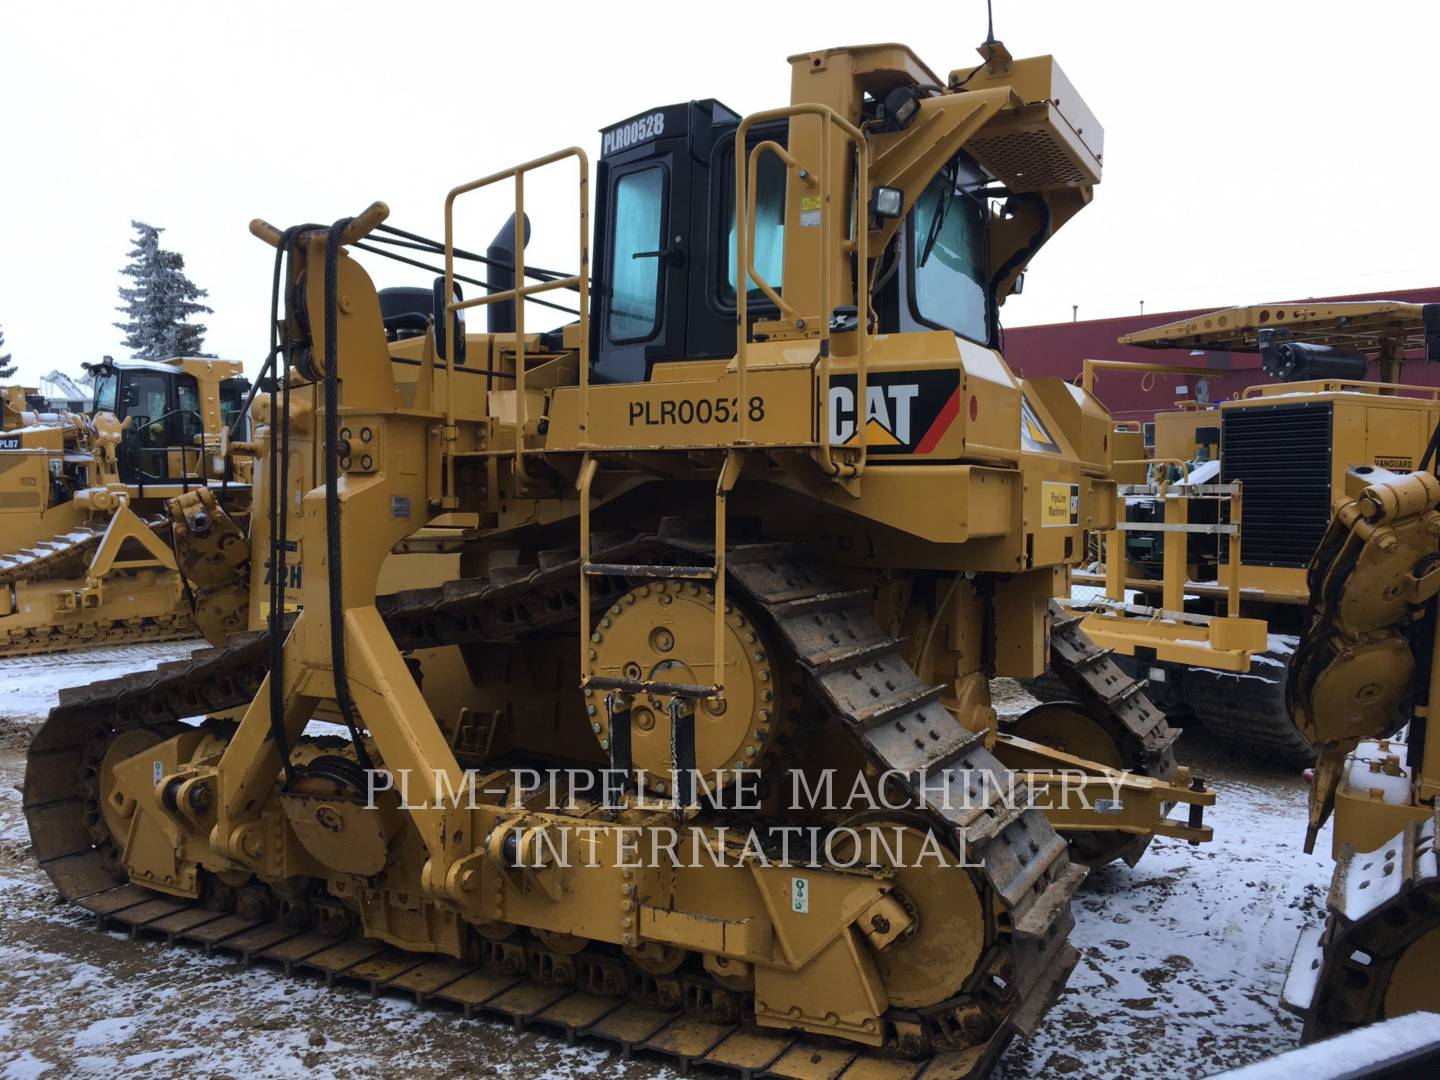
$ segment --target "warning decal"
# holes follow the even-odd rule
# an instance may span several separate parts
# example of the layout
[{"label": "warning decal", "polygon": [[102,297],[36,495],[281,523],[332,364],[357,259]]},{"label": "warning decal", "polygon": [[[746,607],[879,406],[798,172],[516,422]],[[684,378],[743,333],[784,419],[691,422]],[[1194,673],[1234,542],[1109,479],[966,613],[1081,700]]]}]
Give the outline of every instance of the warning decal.
[{"label": "warning decal", "polygon": [[1021,439],[1022,449],[1030,452],[1060,454],[1060,448],[1028,400],[1022,394],[1021,403]]}]

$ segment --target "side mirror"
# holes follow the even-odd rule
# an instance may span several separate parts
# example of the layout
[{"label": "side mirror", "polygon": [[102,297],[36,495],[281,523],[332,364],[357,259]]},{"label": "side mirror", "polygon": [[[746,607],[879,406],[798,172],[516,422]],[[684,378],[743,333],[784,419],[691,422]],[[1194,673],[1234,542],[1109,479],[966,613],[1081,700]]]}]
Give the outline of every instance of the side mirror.
[{"label": "side mirror", "polygon": [[[455,341],[455,366],[463,366],[466,361],[465,312],[461,310],[454,312],[448,323],[445,317],[446,301],[444,297],[445,287],[445,278],[439,275],[432,285],[433,305],[433,324],[435,328],[437,356],[442,359],[449,360],[449,341]],[[454,285],[454,302],[464,300],[461,284],[457,281]]]},{"label": "side mirror", "polygon": [[1025,281],[1025,273],[1022,271],[1015,279],[1010,291],[1010,295],[1022,295]]}]

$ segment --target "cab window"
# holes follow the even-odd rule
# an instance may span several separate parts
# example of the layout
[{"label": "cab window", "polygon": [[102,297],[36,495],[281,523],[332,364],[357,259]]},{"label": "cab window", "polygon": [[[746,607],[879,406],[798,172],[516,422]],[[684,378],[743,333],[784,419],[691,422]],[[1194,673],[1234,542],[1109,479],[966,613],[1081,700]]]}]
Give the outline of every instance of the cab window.
[{"label": "cab window", "polygon": [[[235,423],[244,408],[244,397],[249,388],[249,382],[241,377],[223,380],[220,385],[220,408],[222,425],[228,428],[235,428]],[[248,439],[248,420],[235,431],[240,442]]]},{"label": "cab window", "polygon": [[909,245],[915,317],[924,324],[947,329],[978,343],[990,342],[988,283],[988,209],[984,201],[957,189],[952,175],[946,170],[935,177],[918,200],[910,217]]},{"label": "cab window", "polygon": [[93,408],[96,413],[107,412],[114,414],[117,408],[118,374],[114,369],[107,368],[95,374],[93,400]]},{"label": "cab window", "polygon": [[177,400],[176,426],[180,434],[180,445],[192,446],[203,431],[198,384],[190,377],[179,379],[176,386]]},{"label": "cab window", "polygon": [[[753,240],[753,264],[757,272],[778,292],[782,291],[785,215],[785,200],[787,171],[783,161],[773,153],[766,152],[760,156],[757,167]],[[733,144],[722,156],[718,175],[720,180],[723,230],[727,241],[721,256],[723,263],[721,300],[727,305],[735,305],[737,273],[736,262],[735,167]],[[750,278],[746,300],[767,300],[757,284]]]},{"label": "cab window", "polygon": [[664,176],[662,168],[657,165],[626,174],[616,183],[614,214],[615,231],[609,276],[610,292],[607,331],[610,341],[618,343],[643,340],[654,335],[658,326],[661,250],[664,246],[663,216]]},{"label": "cab window", "polygon": [[170,410],[167,401],[167,380],[159,374],[137,373],[127,380],[125,411],[126,417],[132,418],[132,430],[136,431],[142,445],[150,447],[164,447],[167,443],[165,428],[165,419]]}]

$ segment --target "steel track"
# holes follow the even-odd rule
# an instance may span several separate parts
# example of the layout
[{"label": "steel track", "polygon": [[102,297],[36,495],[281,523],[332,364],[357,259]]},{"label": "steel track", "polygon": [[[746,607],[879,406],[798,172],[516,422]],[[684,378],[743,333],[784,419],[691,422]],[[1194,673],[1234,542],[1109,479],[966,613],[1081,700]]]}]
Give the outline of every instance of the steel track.
[{"label": "steel track", "polygon": [[[1440,854],[1437,850],[1437,816],[1414,822],[1373,852],[1356,852],[1348,847],[1337,862],[1327,905],[1327,919],[1323,929],[1305,931],[1298,944],[1284,993],[1284,1005],[1305,1018],[1304,1039],[1308,1043],[1386,1019],[1386,995],[1397,964],[1407,948],[1440,926]],[[1411,970],[1410,978],[1426,977]]]},{"label": "steel track", "polygon": [[[1125,770],[1169,782],[1173,780],[1178,768],[1172,747],[1179,734],[1145,692],[1146,681],[1133,679],[1111,659],[1111,651],[1097,646],[1082,630],[1083,617],[1068,612],[1056,601],[1051,601],[1050,669],[1044,677],[1046,689],[1057,687],[1057,693],[1047,695],[1041,700],[1073,702],[1104,729],[1120,754]],[[1073,857],[1094,869],[1119,859],[1134,867],[1154,837],[1150,834],[1076,832],[1069,834]]]},{"label": "steel track", "polygon": [[[178,719],[237,708],[252,699],[265,673],[269,647],[265,633],[238,634],[226,645],[147,672],[67,691],[31,744],[23,800],[36,856],[62,894],[108,925],[298,970],[413,996],[422,1004],[451,1005],[611,1043],[752,1075],[904,1078],[984,1076],[1016,1032],[1031,1030],[1060,991],[1078,956],[1065,939],[1073,923],[1068,902],[1084,875],[1041,812],[1001,806],[1002,783],[980,783],[980,773],[1003,774],[1001,763],[939,702],[939,688],[924,687],[900,657],[901,643],[885,635],[868,613],[865,595],[837,588],[792,548],[752,544],[727,551],[733,596],[765,614],[818,698],[844,723],[877,766],[910,775],[927,768],[932,776],[926,791],[911,787],[922,815],[982,868],[970,872],[987,908],[1000,914],[984,955],[958,996],[921,1014],[897,1013],[894,1019],[923,1024],[929,1055],[913,1061],[839,1041],[753,1025],[744,999],[701,977],[648,975],[601,943],[575,956],[560,956],[534,941],[482,942],[478,959],[467,961],[410,952],[352,934],[325,933],[275,917],[263,902],[227,912],[128,885],[104,834],[97,805],[97,747],[126,728],[145,727],[166,735]],[[377,603],[398,645],[404,650],[476,641],[512,642],[530,632],[575,624],[579,563],[572,553],[542,552],[537,568],[390,595]],[[593,561],[608,563],[690,563],[704,545],[663,533],[656,537],[595,536]],[[1002,1018],[986,1030],[963,1031],[945,1022],[957,1006],[982,1000]],[[601,579],[594,583],[601,598],[623,594],[625,580]],[[955,768],[944,800],[933,773]]]}]

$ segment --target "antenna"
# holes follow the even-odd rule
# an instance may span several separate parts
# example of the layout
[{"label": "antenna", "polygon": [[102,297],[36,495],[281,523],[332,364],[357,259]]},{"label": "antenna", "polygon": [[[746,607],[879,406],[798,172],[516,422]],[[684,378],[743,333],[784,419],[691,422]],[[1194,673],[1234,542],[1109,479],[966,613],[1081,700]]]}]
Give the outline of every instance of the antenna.
[{"label": "antenna", "polygon": [[960,92],[983,68],[992,67],[992,75],[1003,65],[1011,62],[1012,57],[1002,42],[996,39],[994,33],[993,0],[986,0],[987,10],[987,38],[977,49],[984,62],[973,69],[962,79],[950,85],[951,92]]}]

